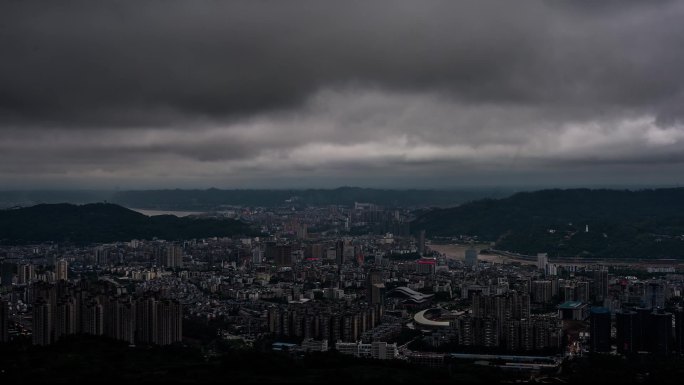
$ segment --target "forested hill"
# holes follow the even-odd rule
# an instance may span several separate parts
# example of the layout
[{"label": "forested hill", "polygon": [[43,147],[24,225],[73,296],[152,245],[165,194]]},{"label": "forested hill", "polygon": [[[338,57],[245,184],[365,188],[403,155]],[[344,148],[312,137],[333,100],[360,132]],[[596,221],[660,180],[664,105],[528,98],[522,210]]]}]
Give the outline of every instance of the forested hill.
[{"label": "forested hill", "polygon": [[43,204],[25,208],[6,210],[0,210],[0,244],[26,244],[44,242],[99,243],[119,241],[128,241],[132,239],[151,239],[155,237],[168,240],[174,240],[218,236],[228,236],[252,233],[251,229],[242,222],[229,219],[209,219],[183,218],[167,215],[149,217],[139,213],[114,204],[97,203],[83,205],[61,204]]},{"label": "forested hill", "polygon": [[424,229],[429,236],[441,236],[468,235],[477,236],[484,241],[495,242],[498,249],[534,255],[539,252],[546,252],[558,256],[588,256],[626,258],[684,258],[684,188],[671,188],[633,191],[623,190],[591,190],[587,189],[553,190],[519,193],[505,199],[477,201],[454,208],[433,210],[416,219],[412,224],[412,231]]}]

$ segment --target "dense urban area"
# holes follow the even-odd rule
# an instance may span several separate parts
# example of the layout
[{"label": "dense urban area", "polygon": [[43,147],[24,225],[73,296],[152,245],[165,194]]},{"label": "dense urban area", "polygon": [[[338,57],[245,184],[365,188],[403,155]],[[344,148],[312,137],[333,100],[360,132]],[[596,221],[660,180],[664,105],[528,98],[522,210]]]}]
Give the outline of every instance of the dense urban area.
[{"label": "dense urban area", "polygon": [[[125,242],[86,245],[51,243],[0,246],[1,271],[0,342],[40,346],[58,344],[76,335],[105,336],[133,347],[174,345],[197,347],[208,357],[222,347],[273,352],[297,359],[324,352],[378,360],[395,360],[434,370],[465,364],[495,369],[503,378],[564,380],[572,370],[572,363],[600,354],[611,357],[644,356],[673,357],[684,352],[681,296],[684,278],[676,260],[654,260],[638,263],[569,261],[551,258],[542,250],[534,257],[498,250],[472,236],[435,237],[409,226],[415,211],[356,202],[353,206],[327,205],[322,207],[285,205],[273,208],[235,207],[190,215],[198,218],[231,219],[248,223],[259,235],[177,240],[135,239]],[[581,231],[592,232],[588,224]]]}]

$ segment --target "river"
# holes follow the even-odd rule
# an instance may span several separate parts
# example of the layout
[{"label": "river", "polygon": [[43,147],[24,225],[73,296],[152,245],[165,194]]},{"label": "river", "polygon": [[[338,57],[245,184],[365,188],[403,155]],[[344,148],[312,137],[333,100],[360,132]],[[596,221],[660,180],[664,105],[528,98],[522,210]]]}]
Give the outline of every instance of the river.
[{"label": "river", "polygon": [[192,211],[178,211],[156,210],[149,210],[145,209],[129,208],[129,209],[143,214],[148,216],[169,215],[173,215],[179,217],[184,217],[192,215],[197,215],[204,214],[204,212]]}]

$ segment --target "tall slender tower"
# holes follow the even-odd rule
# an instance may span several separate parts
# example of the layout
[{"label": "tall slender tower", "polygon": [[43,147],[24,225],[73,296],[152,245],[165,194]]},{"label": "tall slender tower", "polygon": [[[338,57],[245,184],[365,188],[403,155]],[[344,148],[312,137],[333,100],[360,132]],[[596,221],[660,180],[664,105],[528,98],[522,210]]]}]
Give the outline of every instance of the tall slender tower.
[{"label": "tall slender tower", "polygon": [[344,256],[345,242],[342,240],[338,240],[336,243],[335,248],[336,262],[338,266],[340,266],[344,264],[345,260],[344,261]]},{"label": "tall slender tower", "polygon": [[418,238],[418,252],[422,257],[425,253],[425,245],[426,239],[425,230],[420,230]]}]

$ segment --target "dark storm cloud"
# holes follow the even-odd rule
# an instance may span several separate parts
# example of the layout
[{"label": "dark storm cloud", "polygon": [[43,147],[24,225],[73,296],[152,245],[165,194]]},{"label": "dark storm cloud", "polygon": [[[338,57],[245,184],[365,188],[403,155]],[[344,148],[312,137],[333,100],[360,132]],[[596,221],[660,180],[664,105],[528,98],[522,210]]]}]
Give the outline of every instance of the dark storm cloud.
[{"label": "dark storm cloud", "polygon": [[670,117],[678,116],[683,82],[676,70],[684,65],[684,54],[672,48],[684,45],[684,24],[680,22],[682,7],[676,2],[658,2],[648,5],[596,6],[590,1],[568,7],[551,2],[430,1],[334,2],[221,2],[217,1],[3,2],[1,43],[3,52],[0,99],[5,119],[74,124],[118,126],[177,122],[178,115],[225,116],[250,114],[270,109],[295,107],[317,89],[353,82],[389,88],[441,90],[460,100],[575,105],[603,104],[647,108]]},{"label": "dark storm cloud", "polygon": [[209,183],[226,180],[245,181],[240,172],[271,175],[339,173],[367,177],[372,173],[397,175],[420,166],[425,174],[444,172],[445,165],[468,168],[474,174],[511,164],[529,169],[575,165],[679,163],[677,154],[684,152],[684,22],[684,4],[676,1],[474,1],[5,1],[0,4],[0,178],[21,173],[41,179],[57,173],[127,180],[175,173],[190,180],[201,174]]}]

